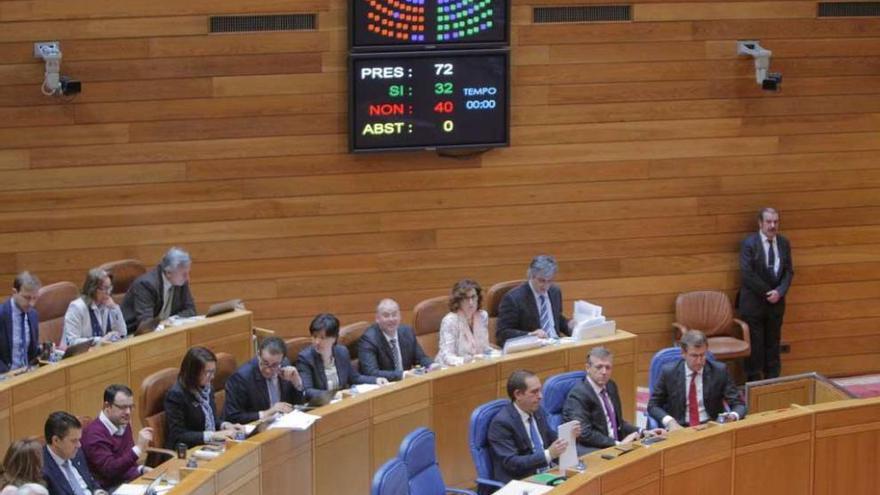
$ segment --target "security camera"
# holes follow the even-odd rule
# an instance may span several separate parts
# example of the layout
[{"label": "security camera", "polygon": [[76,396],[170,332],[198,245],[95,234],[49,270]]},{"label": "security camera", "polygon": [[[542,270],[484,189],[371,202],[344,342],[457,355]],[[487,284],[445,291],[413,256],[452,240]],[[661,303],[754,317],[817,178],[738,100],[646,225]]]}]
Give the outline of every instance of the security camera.
[{"label": "security camera", "polygon": [[745,55],[750,56],[754,59],[756,82],[765,90],[774,91],[778,91],[782,81],[782,77],[781,73],[769,73],[770,57],[772,56],[772,52],[760,46],[759,41],[738,41],[737,46],[737,55],[741,56]]},{"label": "security camera", "polygon": [[77,94],[81,92],[81,82],[64,76],[60,76],[60,71],[62,55],[59,42],[54,41],[50,42],[38,42],[34,44],[34,56],[37,58],[42,58],[45,64],[44,79],[41,88],[42,93],[47,96],[65,96]]}]

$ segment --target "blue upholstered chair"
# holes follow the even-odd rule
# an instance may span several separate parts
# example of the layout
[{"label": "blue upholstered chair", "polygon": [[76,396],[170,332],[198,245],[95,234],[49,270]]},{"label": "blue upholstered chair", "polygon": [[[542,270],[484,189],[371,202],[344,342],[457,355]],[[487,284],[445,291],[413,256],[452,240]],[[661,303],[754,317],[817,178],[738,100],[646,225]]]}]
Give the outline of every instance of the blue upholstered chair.
[{"label": "blue upholstered chair", "polygon": [[[653,392],[654,386],[659,378],[662,367],[669,362],[673,362],[681,358],[681,348],[676,346],[662,349],[653,356],[651,361],[649,370],[648,393],[649,400]],[[660,427],[659,423],[646,411],[647,425],[648,429]],[[715,360],[714,355],[707,351],[707,360]]]},{"label": "blue upholstered chair", "polygon": [[542,392],[542,406],[547,414],[548,424],[551,429],[555,431],[562,422],[562,411],[565,400],[575,384],[584,380],[586,375],[585,371],[572,371],[552,376],[545,381]]},{"label": "blue upholstered chair", "polygon": [[477,487],[479,495],[483,495],[493,492],[504,485],[494,479],[493,467],[488,440],[488,431],[490,423],[499,410],[509,402],[507,399],[497,399],[479,406],[473,411],[470,419],[468,437],[470,450],[472,455],[477,475]]},{"label": "blue upholstered chair", "polygon": [[409,495],[408,475],[406,466],[399,458],[395,457],[384,464],[378,469],[374,475],[371,485],[370,495]]},{"label": "blue upholstered chair", "polygon": [[420,427],[407,435],[402,441],[398,457],[406,466],[410,494],[419,495],[442,495],[446,493],[456,493],[466,495],[477,495],[471,491],[445,487],[436,457],[435,433],[426,428]]}]

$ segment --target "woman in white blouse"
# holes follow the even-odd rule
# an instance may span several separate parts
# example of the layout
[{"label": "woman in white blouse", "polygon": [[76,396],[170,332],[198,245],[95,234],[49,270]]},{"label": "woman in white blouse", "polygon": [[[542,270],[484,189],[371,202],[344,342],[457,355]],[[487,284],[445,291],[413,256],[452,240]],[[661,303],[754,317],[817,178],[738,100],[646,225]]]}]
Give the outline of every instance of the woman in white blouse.
[{"label": "woman in white blouse", "polygon": [[443,365],[452,366],[471,361],[475,356],[489,353],[492,349],[489,341],[488,328],[488,315],[486,311],[480,309],[482,302],[482,289],[478,283],[470,279],[462,279],[453,286],[449,302],[450,311],[443,319],[440,326],[439,349],[435,362]]},{"label": "woman in white blouse", "polygon": [[115,341],[126,336],[127,331],[123,315],[119,306],[112,298],[112,280],[106,271],[97,268],[89,270],[83,285],[80,297],[71,302],[66,312],[63,329],[63,342],[65,346],[69,346],[90,340],[94,343]]}]

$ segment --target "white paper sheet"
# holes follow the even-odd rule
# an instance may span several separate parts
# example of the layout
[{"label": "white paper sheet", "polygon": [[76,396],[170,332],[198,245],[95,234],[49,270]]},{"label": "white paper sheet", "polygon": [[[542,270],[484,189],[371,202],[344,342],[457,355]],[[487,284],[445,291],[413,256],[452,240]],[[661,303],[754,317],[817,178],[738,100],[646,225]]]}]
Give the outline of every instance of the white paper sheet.
[{"label": "white paper sheet", "polygon": [[568,442],[568,446],[565,451],[561,454],[558,461],[560,468],[563,473],[569,468],[577,467],[578,459],[576,445],[576,439],[574,433],[574,428],[580,423],[576,419],[558,426],[558,436],[560,439],[564,439]]},{"label": "white paper sheet", "polygon": [[291,429],[302,431],[308,430],[312,426],[314,422],[321,418],[320,416],[309,414],[294,410],[294,411],[281,416],[268,426],[268,429],[282,428]]},{"label": "white paper sheet", "polygon": [[506,485],[494,493],[494,495],[540,495],[550,492],[554,487],[517,480],[512,480]]}]

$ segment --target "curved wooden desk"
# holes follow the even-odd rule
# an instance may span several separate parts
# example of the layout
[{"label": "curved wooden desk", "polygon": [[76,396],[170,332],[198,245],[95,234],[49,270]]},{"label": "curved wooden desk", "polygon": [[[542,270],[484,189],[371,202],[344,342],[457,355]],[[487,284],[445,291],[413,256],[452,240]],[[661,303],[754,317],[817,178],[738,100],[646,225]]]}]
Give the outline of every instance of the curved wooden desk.
[{"label": "curved wooden desk", "polygon": [[0,452],[5,452],[11,440],[31,436],[42,436],[46,418],[51,411],[64,410],[76,415],[93,417],[100,411],[105,387],[113,383],[128,384],[138,398],[143,379],[157,370],[168,367],[178,368],[187,349],[194,345],[204,345],[217,352],[232,353],[240,364],[252,355],[252,314],[248,311],[236,311],[190,324],[172,328],[93,349],[88,352],[0,382]]},{"label": "curved wooden desk", "polygon": [[[368,493],[373,472],[384,462],[395,455],[404,436],[417,427],[426,426],[436,431],[439,462],[447,485],[472,485],[475,475],[467,441],[467,433],[471,412],[478,405],[499,397],[506,397],[506,379],[513,370],[526,367],[543,377],[566,371],[583,369],[588,351],[596,345],[604,345],[615,353],[614,379],[619,385],[625,417],[634,417],[636,356],[635,335],[619,330],[615,336],[593,341],[553,346],[496,359],[480,361],[404,380],[370,393],[351,398],[317,409],[314,413],[322,417],[310,431],[269,430],[230,448],[226,454],[199,467],[196,471],[215,471],[215,494],[274,494],[333,495]],[[221,480],[225,471],[248,472],[235,466],[242,462],[235,459],[245,459],[260,481],[234,484]],[[199,492],[186,479],[172,493],[208,493],[205,483],[197,484]],[[253,468],[251,457],[241,455],[238,450],[253,448],[258,454],[258,469]]]},{"label": "curved wooden desk", "polygon": [[876,469],[880,455],[880,399],[841,401],[808,406],[794,405],[786,409],[755,414],[740,422],[711,426],[701,431],[689,429],[671,434],[667,441],[638,449],[612,460],[603,460],[600,455],[613,449],[586,455],[587,470],[550,492],[555,495],[570,494],[586,495],[659,494],[679,495],[717,493],[740,495],[872,495],[880,492]]}]

